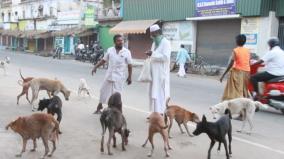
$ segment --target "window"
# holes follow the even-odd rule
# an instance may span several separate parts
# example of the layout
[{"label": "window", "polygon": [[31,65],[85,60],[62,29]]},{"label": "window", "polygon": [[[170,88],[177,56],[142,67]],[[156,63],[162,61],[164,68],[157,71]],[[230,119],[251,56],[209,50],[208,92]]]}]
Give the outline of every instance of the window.
[{"label": "window", "polygon": [[3,23],[4,21],[5,13],[4,15],[3,11],[1,15],[2,21]]},{"label": "window", "polygon": [[50,16],[53,16],[53,7],[50,7]]},{"label": "window", "polygon": [[38,10],[38,16],[43,16],[43,5],[39,5]]},{"label": "window", "polygon": [[25,11],[23,9],[23,13],[22,16],[24,20],[25,18]]},{"label": "window", "polygon": [[11,20],[11,13],[9,11],[8,16],[8,22],[12,21]]}]

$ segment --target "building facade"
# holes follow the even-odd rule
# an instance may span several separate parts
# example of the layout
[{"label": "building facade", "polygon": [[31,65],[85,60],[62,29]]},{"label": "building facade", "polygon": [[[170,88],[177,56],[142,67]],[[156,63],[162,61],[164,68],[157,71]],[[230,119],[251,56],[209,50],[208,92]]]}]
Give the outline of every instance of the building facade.
[{"label": "building facade", "polygon": [[[268,49],[266,42],[271,36],[279,36],[283,45],[283,34],[284,30],[283,23],[283,1],[279,0],[208,0],[178,0],[174,1],[170,0],[142,0],[124,0],[123,21],[133,22],[143,20],[156,20],[162,27],[164,36],[171,41],[173,55],[179,48],[180,44],[184,44],[191,53],[204,57],[208,63],[215,65],[225,66],[235,46],[235,36],[240,33],[246,34],[248,40],[246,45],[252,52],[262,56]],[[138,48],[142,45],[149,48],[149,44],[144,44],[150,42],[148,30],[146,30],[145,34],[141,35],[137,34],[129,35],[129,48],[134,53],[134,57],[143,58],[144,49]],[[140,40],[144,36],[149,39]],[[135,45],[130,44],[136,40]]]},{"label": "building facade", "polygon": [[96,19],[97,14],[96,9],[101,6],[101,0],[23,0],[12,0],[8,1],[6,0],[1,2],[0,41],[0,47],[22,50],[29,52],[40,52],[51,53],[55,47],[59,45],[63,47],[63,53],[68,54],[74,53],[75,44],[78,39],[82,39],[86,45],[97,39],[97,32],[95,28],[97,24]]}]

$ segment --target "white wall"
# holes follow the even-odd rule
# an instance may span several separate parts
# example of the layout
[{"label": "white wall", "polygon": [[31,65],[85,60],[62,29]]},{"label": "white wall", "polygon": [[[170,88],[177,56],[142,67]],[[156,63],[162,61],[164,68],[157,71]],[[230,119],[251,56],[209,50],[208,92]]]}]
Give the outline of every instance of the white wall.
[{"label": "white wall", "polygon": [[263,56],[269,49],[268,44],[267,46],[267,41],[272,37],[276,37],[278,36],[278,32],[279,24],[277,17],[275,17],[275,12],[270,12],[269,17],[260,18],[259,36],[258,41],[259,39],[258,47],[257,45],[258,54],[259,56]]},{"label": "white wall", "polygon": [[[244,34],[257,34],[257,44],[255,45],[246,45],[246,47],[250,48],[251,52],[256,53],[261,57],[262,56],[269,50],[269,48],[267,44],[267,41],[272,37],[277,37],[279,24],[277,17],[275,16],[275,12],[270,12],[268,17],[250,17],[246,18],[246,17],[242,19],[241,33]],[[247,26],[246,23],[250,23],[254,24],[249,27],[245,27]],[[249,41],[248,39],[247,42]]]}]

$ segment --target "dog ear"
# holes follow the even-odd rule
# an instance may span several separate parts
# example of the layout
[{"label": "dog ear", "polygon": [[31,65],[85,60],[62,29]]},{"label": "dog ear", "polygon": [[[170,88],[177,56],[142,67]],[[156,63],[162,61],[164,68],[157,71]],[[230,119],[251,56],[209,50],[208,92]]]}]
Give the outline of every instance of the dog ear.
[{"label": "dog ear", "polygon": [[203,115],[202,120],[202,122],[207,122],[207,120],[205,116],[206,115]]}]

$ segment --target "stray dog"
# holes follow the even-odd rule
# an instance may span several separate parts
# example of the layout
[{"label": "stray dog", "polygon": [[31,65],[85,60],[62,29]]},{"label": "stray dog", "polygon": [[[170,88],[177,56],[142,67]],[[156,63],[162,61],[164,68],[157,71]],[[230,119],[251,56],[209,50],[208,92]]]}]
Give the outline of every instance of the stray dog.
[{"label": "stray dog", "polygon": [[10,57],[5,57],[4,61],[0,61],[0,68],[2,68],[4,72],[4,75],[8,75],[7,74],[6,68],[9,63],[10,63]]},{"label": "stray dog", "polygon": [[[56,149],[56,138],[58,141],[59,128],[59,124],[51,115],[42,113],[36,113],[30,116],[20,117],[14,121],[10,122],[6,127],[7,131],[9,127],[15,132],[21,135],[21,136],[23,140],[23,145],[22,150],[20,154],[16,155],[16,157],[21,157],[22,155],[26,150],[26,145],[28,140],[31,139],[33,140],[33,149],[30,151],[35,151],[37,147],[36,140],[38,138],[42,138],[45,148],[45,153],[42,158],[46,157],[47,155],[51,157]],[[48,155],[49,151],[48,140],[52,141],[53,145],[53,147],[52,152]]]},{"label": "stray dog", "polygon": [[101,145],[101,149],[100,147],[101,152],[104,152],[104,136],[106,132],[106,129],[109,129],[109,136],[107,144],[108,154],[109,155],[113,155],[113,153],[111,153],[110,148],[111,139],[113,138],[113,147],[116,147],[116,140],[115,133],[117,132],[121,135],[122,143],[122,150],[125,151],[125,145],[129,144],[128,143],[128,139],[130,132],[127,128],[127,124],[125,119],[121,112],[121,111],[116,108],[106,108],[102,113],[100,119],[101,124],[103,132],[102,131]]},{"label": "stray dog", "polygon": [[[193,134],[197,136],[201,134],[202,133],[206,133],[210,139],[211,141],[210,147],[208,151],[208,159],[212,158],[211,157],[211,151],[216,141],[219,142],[218,151],[220,151],[221,145],[221,143],[223,143],[225,148],[226,154],[226,158],[229,159],[231,154],[232,154],[231,148],[232,134],[231,115],[230,110],[226,109],[225,112],[226,115],[222,116],[218,121],[214,123],[210,122],[207,122],[207,120],[205,116],[203,115],[202,121],[198,123],[196,129],[193,133]],[[226,136],[227,135],[228,135],[229,141],[229,153],[228,150]]]},{"label": "stray dog", "polygon": [[[31,103],[31,101],[30,101],[28,96],[29,90],[28,92],[29,88],[29,85],[27,83],[33,79],[33,77],[28,77],[24,78],[21,72],[21,70],[19,70],[20,75],[22,79],[20,80],[18,80],[18,84],[23,87],[22,90],[22,91],[17,97],[17,105],[19,104],[19,100],[21,96],[26,95],[26,98],[29,103]],[[49,97],[50,99],[51,97],[51,96],[49,92],[47,90],[47,93]]]},{"label": "stray dog", "polygon": [[55,96],[50,99],[43,99],[39,101],[38,107],[38,111],[42,111],[46,108],[47,109],[47,113],[52,115],[57,114],[57,120],[60,124],[62,117],[62,103],[61,99],[57,96]]},{"label": "stray dog", "polygon": [[108,102],[108,107],[111,108],[117,108],[122,114],[122,105],[121,94],[119,92],[115,92],[117,93],[112,94],[109,99]]},{"label": "stray dog", "polygon": [[148,136],[145,142],[142,146],[143,147],[145,147],[148,141],[149,140],[151,144],[152,148],[149,154],[148,153],[148,157],[151,157],[153,153],[154,150],[153,137],[155,133],[159,133],[161,134],[164,141],[164,148],[166,155],[166,157],[169,157],[168,149],[171,150],[171,148],[169,144],[168,132],[167,127],[164,121],[162,116],[158,113],[157,112],[153,112],[149,117],[149,125]]},{"label": "stray dog", "polygon": [[182,134],[185,132],[182,129],[181,124],[183,124],[186,130],[188,135],[192,137],[194,136],[189,132],[187,124],[189,121],[197,123],[200,122],[198,115],[176,105],[174,105],[168,106],[167,104],[167,110],[166,108],[164,119],[167,126],[168,117],[169,118],[170,124],[168,130],[169,138],[171,138],[170,134],[170,130],[172,126],[173,122],[174,118],[175,119],[179,127]]},{"label": "stray dog", "polygon": [[229,109],[232,115],[233,114],[242,114],[243,122],[241,130],[238,130],[238,132],[243,132],[243,131],[247,121],[248,122],[250,126],[250,132],[247,133],[250,134],[253,128],[253,124],[252,120],[256,110],[257,110],[260,108],[268,109],[267,108],[267,106],[266,106],[261,103],[257,101],[254,101],[250,99],[246,98],[237,98],[235,99],[224,101],[214,106],[212,106],[209,108],[214,117],[215,120],[217,115],[223,115],[226,109]]},{"label": "stray dog", "polygon": [[52,96],[57,95],[60,91],[64,96],[66,101],[67,100],[68,102],[71,92],[58,80],[53,80],[45,78],[35,78],[26,84],[29,85],[32,90],[32,96],[31,105],[33,106],[34,101],[38,98],[38,94],[40,90],[46,90],[50,92]]},{"label": "stray dog", "polygon": [[90,90],[85,79],[83,77],[82,79],[81,77],[79,86],[78,91],[78,96],[79,96],[83,93],[81,92],[85,93],[83,94],[84,96],[86,92],[87,96],[88,94],[91,98],[90,92],[89,90]]}]

